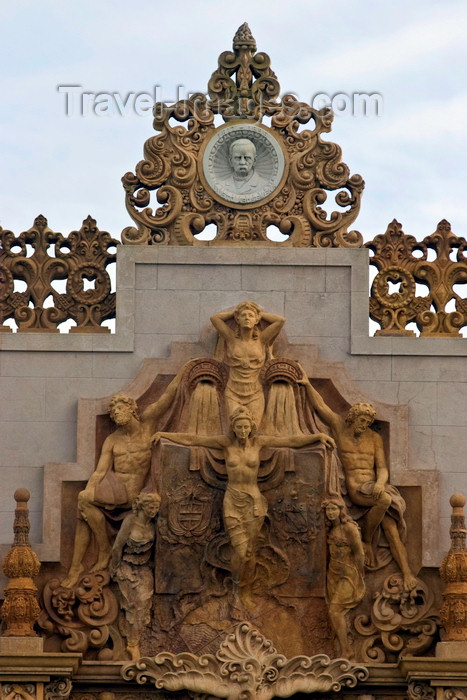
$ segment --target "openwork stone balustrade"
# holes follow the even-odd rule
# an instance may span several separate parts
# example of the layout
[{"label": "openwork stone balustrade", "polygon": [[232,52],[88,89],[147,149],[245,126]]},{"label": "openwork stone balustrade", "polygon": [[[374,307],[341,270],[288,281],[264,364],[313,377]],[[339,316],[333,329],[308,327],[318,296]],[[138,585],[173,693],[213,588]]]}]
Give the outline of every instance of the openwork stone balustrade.
[{"label": "openwork stone balustrade", "polygon": [[[76,323],[69,332],[109,333],[109,328],[102,325],[103,321],[116,318],[116,301],[107,267],[116,261],[116,247],[120,242],[97,228],[96,221],[88,215],[79,231],[74,231],[67,237],[52,231],[42,215],[35,219],[33,227],[17,236],[10,231],[0,229],[0,331],[11,332],[11,327],[4,322],[13,318],[19,332],[58,332],[58,325],[70,319]],[[369,303],[369,316],[381,326],[374,334],[380,336],[415,336],[414,326],[425,337],[461,337],[461,331],[467,324],[467,300],[465,295],[467,279],[466,239],[455,235],[446,219],[440,222],[435,232],[419,241],[403,232],[401,224],[394,220],[383,234],[364,244],[371,251],[369,263],[379,271],[372,282]],[[65,293],[57,292],[56,283],[62,280]],[[18,285],[27,287],[19,292]],[[426,294],[420,294],[419,289],[426,290]]]},{"label": "openwork stone balustrade", "polygon": [[[461,328],[467,324],[467,301],[465,294],[467,279],[467,259],[464,254],[467,242],[453,233],[449,222],[442,220],[433,234],[426,237],[419,243],[414,237],[404,233],[400,224],[394,219],[383,235],[377,236],[365,246],[374,253],[369,262],[379,270],[371,286],[370,305],[370,317],[382,326],[374,335],[413,336],[415,332],[407,328],[408,323],[415,322],[421,336],[443,337],[459,336]],[[426,286],[428,293],[424,296],[417,294],[417,284]],[[399,290],[390,293],[388,283],[399,284]],[[460,293],[461,288],[464,292],[464,298]]]},{"label": "openwork stone balustrade", "polygon": [[[109,333],[110,329],[101,325],[103,321],[115,318],[115,293],[111,291],[111,280],[106,268],[116,260],[116,245],[120,242],[97,228],[96,221],[89,216],[84,220],[80,230],[71,232],[68,238],[51,230],[45,217],[39,215],[31,228],[16,237],[11,231],[0,229],[0,322],[13,318],[20,332],[59,332],[58,325],[70,319],[77,324],[69,329],[73,332]],[[66,279],[66,293],[57,292],[57,284]],[[11,331],[9,325],[0,325],[0,331]],[[87,289],[85,280],[90,283]]]}]

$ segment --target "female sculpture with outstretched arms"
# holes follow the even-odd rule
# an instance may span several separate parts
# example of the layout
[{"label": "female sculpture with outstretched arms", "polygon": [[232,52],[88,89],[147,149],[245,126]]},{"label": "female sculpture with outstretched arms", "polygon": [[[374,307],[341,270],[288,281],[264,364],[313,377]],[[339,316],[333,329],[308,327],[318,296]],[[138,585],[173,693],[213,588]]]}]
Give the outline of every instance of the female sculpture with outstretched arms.
[{"label": "female sculpture with outstretched arms", "polygon": [[241,406],[235,410],[230,419],[230,435],[204,436],[194,434],[159,432],[153,438],[156,443],[161,437],[182,445],[199,446],[223,450],[228,481],[223,503],[223,514],[224,524],[232,546],[231,569],[235,589],[248,585],[254,572],[255,552],[256,543],[267,512],[267,503],[258,486],[258,473],[260,465],[260,452],[263,447],[286,447],[297,448],[319,442],[332,449],[335,445],[334,440],[323,433],[278,437],[266,435],[256,436],[256,425],[248,409]]},{"label": "female sculpture with outstretched arms", "polygon": [[[285,318],[274,314],[262,312],[256,303],[249,301],[245,301],[237,305],[233,311],[221,312],[211,316],[211,322],[225,342],[226,348],[226,361],[230,369],[225,394],[227,412],[229,416],[240,406],[248,408],[257,426],[260,425],[264,410],[264,395],[263,388],[259,381],[259,374],[267,359],[267,350],[271,346],[285,323]],[[234,331],[225,321],[234,318],[237,327]],[[268,325],[262,331],[258,326],[261,320],[265,321]]]}]

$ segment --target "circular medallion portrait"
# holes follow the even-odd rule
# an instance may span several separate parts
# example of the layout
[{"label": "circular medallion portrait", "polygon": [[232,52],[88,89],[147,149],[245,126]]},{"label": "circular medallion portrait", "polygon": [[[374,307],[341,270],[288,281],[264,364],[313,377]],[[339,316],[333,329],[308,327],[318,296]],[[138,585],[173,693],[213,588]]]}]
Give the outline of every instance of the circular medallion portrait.
[{"label": "circular medallion portrait", "polygon": [[203,171],[206,182],[213,192],[223,199],[233,203],[242,205],[258,202],[269,196],[280,184],[284,172],[285,162],[283,152],[279,143],[266,129],[254,124],[232,124],[218,130],[207,144],[203,157]]}]

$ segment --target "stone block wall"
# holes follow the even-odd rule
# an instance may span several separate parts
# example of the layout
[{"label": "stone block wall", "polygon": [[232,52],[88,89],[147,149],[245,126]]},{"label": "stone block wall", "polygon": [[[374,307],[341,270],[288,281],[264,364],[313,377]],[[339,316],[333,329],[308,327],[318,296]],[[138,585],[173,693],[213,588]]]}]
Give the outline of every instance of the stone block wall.
[{"label": "stone block wall", "polygon": [[408,431],[391,437],[391,471],[393,483],[403,485],[426,482],[427,511],[424,521],[441,535],[425,543],[424,564],[438,565],[449,544],[449,496],[458,490],[467,494],[467,339],[390,338],[368,337],[368,250],[209,246],[170,248],[119,246],[117,266],[117,331],[114,335],[21,333],[0,333],[0,553],[2,557],[11,543],[15,489],[21,486],[31,490],[31,541],[41,554],[44,464],[63,463],[63,469],[76,461],[78,399],[110,396],[132,381],[146,358],[169,358],[173,343],[199,343],[205,354],[212,352],[215,338],[208,317],[249,298],[268,311],[286,316],[285,330],[289,343],[298,347],[287,353],[305,363],[311,377],[333,376],[347,400],[371,400],[383,413],[385,403],[406,406]]}]

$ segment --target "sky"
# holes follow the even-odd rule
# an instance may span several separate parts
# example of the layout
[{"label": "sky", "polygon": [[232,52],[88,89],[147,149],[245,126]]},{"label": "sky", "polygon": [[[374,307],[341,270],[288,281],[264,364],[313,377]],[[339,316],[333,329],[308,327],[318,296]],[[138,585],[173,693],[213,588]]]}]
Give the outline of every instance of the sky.
[{"label": "sky", "polygon": [[336,116],[329,139],[339,144],[351,172],[361,174],[366,182],[360,214],[353,226],[368,240],[383,232],[394,217],[402,223],[405,232],[419,239],[432,233],[441,219],[448,218],[456,235],[467,235],[467,210],[463,197],[467,181],[467,39],[467,2],[462,1],[380,0],[291,0],[287,3],[238,0],[234,3],[142,0],[135,4],[120,1],[19,0],[0,6],[2,96],[0,140],[1,175],[0,200],[0,225],[18,234],[31,226],[37,214],[45,215],[51,228],[66,235],[91,213],[99,227],[119,239],[121,230],[132,223],[125,209],[121,177],[141,160],[144,141],[154,134],[150,111],[140,116],[131,108],[126,115],[96,115],[66,114],[66,96],[57,86],[80,85],[79,91],[91,93],[118,93],[124,100],[130,92],[154,94],[155,85],[165,102],[174,102],[179,84],[189,92],[204,92],[220,52],[231,49],[233,35],[240,24],[247,20],[260,50],[269,54],[283,93],[291,92],[307,103],[317,94],[378,93],[383,98],[380,116]]}]

